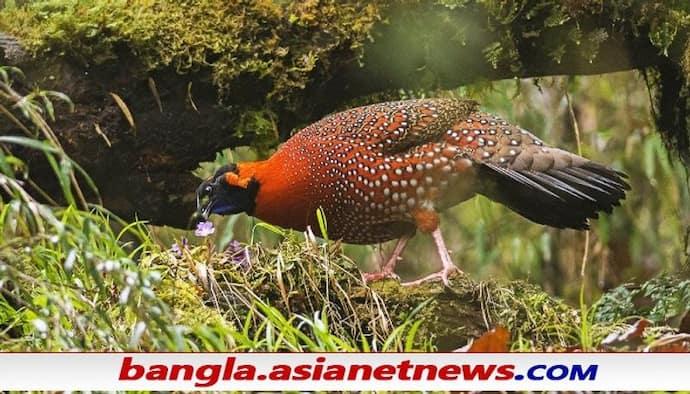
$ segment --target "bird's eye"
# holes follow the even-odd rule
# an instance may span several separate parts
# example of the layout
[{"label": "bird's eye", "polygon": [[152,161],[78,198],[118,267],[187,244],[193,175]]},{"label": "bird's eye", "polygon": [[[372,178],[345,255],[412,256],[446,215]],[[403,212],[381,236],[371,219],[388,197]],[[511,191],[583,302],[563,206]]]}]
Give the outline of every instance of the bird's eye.
[{"label": "bird's eye", "polygon": [[210,194],[212,192],[212,188],[211,185],[207,185],[204,189],[204,191],[206,194]]}]

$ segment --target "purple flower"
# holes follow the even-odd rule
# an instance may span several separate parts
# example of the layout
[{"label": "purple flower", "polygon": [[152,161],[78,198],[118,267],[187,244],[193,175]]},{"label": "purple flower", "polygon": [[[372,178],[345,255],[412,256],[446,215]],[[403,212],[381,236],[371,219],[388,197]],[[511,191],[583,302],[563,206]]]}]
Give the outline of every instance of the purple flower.
[{"label": "purple flower", "polygon": [[186,238],[182,236],[181,240],[181,244],[179,246],[178,243],[173,243],[170,250],[173,252],[176,257],[181,258],[182,256],[182,250],[186,249],[187,247],[188,242]]},{"label": "purple flower", "polygon": [[234,240],[231,241],[226,250],[226,254],[228,254],[232,260],[234,264],[242,266],[244,268],[248,268],[250,258],[249,249],[241,244],[239,241]]},{"label": "purple flower", "polygon": [[206,237],[214,233],[215,229],[213,223],[209,221],[203,221],[198,223],[195,231],[194,234],[199,237]]}]

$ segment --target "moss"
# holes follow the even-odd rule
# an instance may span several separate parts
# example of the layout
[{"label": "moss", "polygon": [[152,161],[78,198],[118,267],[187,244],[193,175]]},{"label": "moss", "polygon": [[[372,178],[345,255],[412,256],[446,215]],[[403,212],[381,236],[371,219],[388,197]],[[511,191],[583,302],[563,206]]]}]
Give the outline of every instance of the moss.
[{"label": "moss", "polygon": [[[34,2],[26,7],[4,9],[0,13],[0,29],[16,35],[35,55],[58,54],[75,59],[86,65],[97,65],[116,60],[126,53],[133,54],[143,72],[171,66],[181,73],[210,68],[213,81],[224,94],[232,94],[233,87],[246,77],[265,81],[268,95],[278,100],[285,99],[292,91],[303,89],[315,73],[330,73],[331,59],[341,56],[357,56],[367,39],[374,23],[381,20],[387,6],[405,1],[360,2],[356,1],[240,1],[229,3],[219,0],[200,0],[181,2],[169,2],[157,0],[113,1],[106,2],[92,1],[47,0]],[[690,22],[689,12],[679,4],[651,4],[632,7],[628,0],[607,1],[591,0],[561,2],[554,0],[529,1],[525,0],[497,1],[438,0],[440,4],[455,11],[480,6],[488,16],[488,28],[498,33],[498,40],[489,44],[484,51],[488,63],[496,67],[507,65],[517,73],[521,70],[518,45],[525,37],[546,39],[547,50],[555,62],[560,62],[565,51],[576,48],[590,61],[597,56],[599,46],[614,32],[623,28],[636,34],[645,34],[664,54]],[[597,27],[590,21],[601,15],[610,15],[610,20]],[[458,26],[458,37],[465,39],[464,26]],[[558,36],[558,40],[548,41],[549,35]]]},{"label": "moss", "polygon": [[33,2],[28,7],[5,9],[0,12],[0,30],[16,35],[36,56],[63,55],[89,66],[112,62],[126,55],[133,55],[142,73],[170,66],[182,73],[204,69],[210,70],[213,82],[225,96],[232,94],[234,86],[243,78],[262,80],[269,96],[275,100],[286,99],[292,90],[304,88],[313,73],[329,73],[329,58],[337,51],[349,56],[356,56],[374,22],[380,19],[378,2],[330,1],[278,2],[269,0],[228,2],[220,0],[202,0],[175,2],[148,0],[86,1],[53,0]]},{"label": "moss", "polygon": [[[403,287],[395,280],[382,280],[365,285],[356,264],[342,254],[340,246],[335,243],[316,244],[300,241],[295,235],[290,235],[274,249],[255,244],[245,249],[236,245],[224,253],[212,252],[204,245],[192,248],[185,257],[171,261],[169,272],[175,283],[186,282],[185,288],[194,299],[193,289],[204,289],[199,295],[205,299],[205,307],[183,308],[189,310],[215,309],[238,328],[246,325],[246,317],[258,314],[255,303],[261,302],[274,307],[286,316],[322,316],[328,321],[331,334],[356,342],[365,337],[370,342],[384,343],[397,327],[416,321],[422,321],[417,330],[415,349],[421,349],[428,342],[440,350],[451,350],[465,345],[470,338],[478,337],[494,326],[506,326],[511,332],[514,340],[529,344],[529,349],[564,348],[577,345],[581,323],[579,313],[561,301],[550,297],[536,286],[519,281],[505,283],[491,282],[476,282],[461,273],[452,277],[452,286],[448,289],[436,281],[413,287]],[[262,319],[252,320],[252,331],[261,329]],[[169,301],[173,306],[177,302],[174,297]]]},{"label": "moss", "polygon": [[669,49],[678,39],[685,40],[683,36],[678,37],[679,33],[687,30],[690,25],[690,11],[684,3],[679,2],[651,3],[635,4],[628,0],[605,1],[595,0],[562,1],[552,0],[512,0],[506,1],[484,0],[473,2],[466,0],[437,0],[444,6],[453,9],[479,5],[489,15],[488,24],[489,30],[496,32],[498,39],[487,46],[484,51],[487,62],[495,68],[506,66],[517,74],[524,71],[520,60],[519,45],[526,38],[543,40],[543,44],[552,61],[560,64],[565,53],[571,51],[581,54],[585,60],[591,62],[598,56],[599,46],[619,32],[626,31],[636,36],[646,35],[662,54],[667,54]]},{"label": "moss", "polygon": [[160,284],[158,291],[159,298],[170,306],[175,318],[174,323],[191,327],[198,327],[202,325],[212,325],[222,324],[226,321],[223,316],[217,309],[207,307],[199,296],[203,293],[203,289],[197,285],[181,278],[168,278]]}]

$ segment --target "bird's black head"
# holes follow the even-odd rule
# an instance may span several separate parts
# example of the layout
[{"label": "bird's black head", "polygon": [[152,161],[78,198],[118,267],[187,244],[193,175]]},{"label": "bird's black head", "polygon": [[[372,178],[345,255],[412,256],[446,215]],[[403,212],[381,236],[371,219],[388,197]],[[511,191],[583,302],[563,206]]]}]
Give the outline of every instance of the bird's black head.
[{"label": "bird's black head", "polygon": [[241,177],[239,171],[238,166],[234,164],[229,164],[218,169],[212,177],[201,183],[196,192],[197,204],[197,216],[204,220],[211,214],[229,215],[244,212],[250,214],[254,211],[256,195],[260,184],[253,178]]}]

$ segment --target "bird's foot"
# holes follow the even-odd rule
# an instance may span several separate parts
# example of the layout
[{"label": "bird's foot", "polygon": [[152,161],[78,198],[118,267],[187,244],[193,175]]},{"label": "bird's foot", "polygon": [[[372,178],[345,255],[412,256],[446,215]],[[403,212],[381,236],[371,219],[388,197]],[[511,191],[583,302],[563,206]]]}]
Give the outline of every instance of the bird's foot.
[{"label": "bird's foot", "polygon": [[415,286],[430,281],[439,280],[439,279],[443,282],[446,287],[450,287],[449,276],[454,272],[462,273],[462,271],[454,265],[450,266],[444,266],[443,269],[435,273],[429,275],[417,280],[402,283],[401,286]]},{"label": "bird's foot", "polygon": [[362,273],[362,278],[365,283],[367,283],[378,280],[389,278],[395,279],[399,281],[399,276],[394,271],[396,264],[401,258],[400,256],[411,236],[412,235],[403,235],[396,244],[395,248],[387,262],[381,267],[379,272],[375,273]]},{"label": "bird's foot", "polygon": [[364,282],[368,284],[368,283],[379,280],[390,278],[397,280],[399,280],[399,276],[394,272],[392,270],[388,270],[384,268],[384,269],[379,272],[373,273],[362,273],[362,278]]}]

